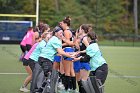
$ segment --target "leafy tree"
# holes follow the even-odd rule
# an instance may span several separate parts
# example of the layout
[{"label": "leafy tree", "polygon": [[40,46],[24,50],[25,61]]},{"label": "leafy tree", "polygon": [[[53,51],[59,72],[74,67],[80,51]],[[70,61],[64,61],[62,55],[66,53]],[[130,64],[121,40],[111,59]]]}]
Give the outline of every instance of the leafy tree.
[{"label": "leafy tree", "polygon": [[[134,29],[133,13],[133,0],[40,0],[39,15],[39,19],[41,20],[45,20],[49,25],[53,27],[57,25],[58,23],[59,22],[63,20],[65,16],[69,16],[73,19],[71,20],[72,24],[72,28],[77,29],[80,25],[84,23],[88,23],[92,24],[96,27],[95,31],[98,33],[103,34],[110,33],[129,34],[130,34],[134,33]],[[10,13],[15,14],[13,13],[20,14],[35,14],[36,6],[36,0],[0,0],[0,13]],[[13,18],[1,17],[0,19],[4,19],[9,20],[7,19],[18,20],[31,20],[35,21],[35,19],[31,18]],[[140,12],[140,0],[138,0],[138,12],[139,14]],[[139,29],[140,31],[140,21],[138,21]],[[140,20],[140,15],[138,14],[138,20]]]}]

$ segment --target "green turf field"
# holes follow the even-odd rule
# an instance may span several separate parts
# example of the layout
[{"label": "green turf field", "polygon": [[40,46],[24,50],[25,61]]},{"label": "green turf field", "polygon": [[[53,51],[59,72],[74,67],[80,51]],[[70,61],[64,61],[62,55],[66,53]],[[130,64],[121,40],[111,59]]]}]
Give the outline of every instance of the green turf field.
[{"label": "green turf field", "polygon": [[[140,93],[140,47],[122,47],[104,46],[99,47],[101,48],[103,55],[107,61],[109,65],[109,73],[108,77],[106,81],[105,88],[105,93]],[[18,58],[20,54],[20,47],[17,45],[0,45],[0,93],[20,93],[19,90],[20,87],[22,83],[26,76],[26,74],[9,74],[12,73],[25,73],[25,71],[23,67],[21,62],[18,61]]]},{"label": "green turf field", "polygon": [[110,40],[102,40],[98,42],[100,45],[113,46],[129,46],[134,47],[132,46],[136,47],[140,47],[140,42],[136,41],[124,41]]}]

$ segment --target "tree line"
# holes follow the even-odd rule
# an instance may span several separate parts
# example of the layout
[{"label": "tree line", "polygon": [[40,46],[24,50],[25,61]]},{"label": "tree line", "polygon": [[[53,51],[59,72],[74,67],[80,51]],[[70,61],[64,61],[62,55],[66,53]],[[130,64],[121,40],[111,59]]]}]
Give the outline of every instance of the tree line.
[{"label": "tree line", "polygon": [[[134,34],[134,14],[133,9],[134,5],[133,1],[135,0],[40,0],[39,13],[39,19],[42,20],[43,20],[53,27],[57,25],[59,21],[61,21],[65,16],[69,16],[73,19],[71,20],[72,24],[71,27],[75,29],[77,29],[81,24],[86,23],[93,24],[94,27],[96,32],[102,34],[108,34],[106,33],[113,34],[111,33],[120,34]],[[14,14],[35,14],[36,6],[36,0],[0,0],[0,14],[5,14],[9,13]],[[0,17],[0,20],[33,20],[35,23],[35,19],[31,18],[14,18],[4,17]],[[138,13],[139,13],[140,13],[140,0],[138,0],[137,5],[138,3]],[[138,21],[138,27],[140,27],[140,22],[140,21]],[[139,20],[140,20],[140,15],[138,14],[138,20]],[[140,28],[138,29],[140,32]]]}]

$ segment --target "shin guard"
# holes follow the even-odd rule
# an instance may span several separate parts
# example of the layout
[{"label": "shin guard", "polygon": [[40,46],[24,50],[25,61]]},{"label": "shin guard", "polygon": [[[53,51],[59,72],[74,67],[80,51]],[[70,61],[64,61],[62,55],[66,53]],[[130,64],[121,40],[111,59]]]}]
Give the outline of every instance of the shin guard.
[{"label": "shin guard", "polygon": [[79,92],[80,93],[86,93],[85,89],[83,87],[81,79],[79,82],[78,80]]},{"label": "shin guard", "polygon": [[87,93],[92,93],[89,86],[88,81],[86,81],[82,80],[82,84],[86,92]]},{"label": "shin guard", "polygon": [[42,93],[50,93],[51,87],[50,88],[50,83],[51,79],[50,81],[51,75],[52,74],[48,74],[48,76],[45,82],[47,83],[43,85],[42,83],[42,87],[46,87],[44,88]]},{"label": "shin guard", "polygon": [[52,71],[50,79],[51,83],[50,81],[50,86],[51,88],[50,93],[55,93],[55,90],[57,86],[56,87],[56,83],[58,80],[59,74],[57,70],[52,69]]},{"label": "shin guard", "polygon": [[104,87],[101,82],[101,81],[96,79],[96,77],[90,77],[91,82],[93,87],[95,91],[95,93],[104,93]]},{"label": "shin guard", "polygon": [[88,83],[89,87],[90,87],[91,93],[96,93],[92,85],[90,78],[87,79]]}]

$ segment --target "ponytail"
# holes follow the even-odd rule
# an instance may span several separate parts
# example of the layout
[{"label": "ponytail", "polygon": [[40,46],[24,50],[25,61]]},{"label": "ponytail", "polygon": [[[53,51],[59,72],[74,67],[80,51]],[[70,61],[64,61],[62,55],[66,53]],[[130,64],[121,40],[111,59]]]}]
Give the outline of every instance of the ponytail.
[{"label": "ponytail", "polygon": [[68,16],[66,17],[64,17],[66,18],[62,21],[68,25],[66,26],[70,26],[70,24],[71,18]]}]

